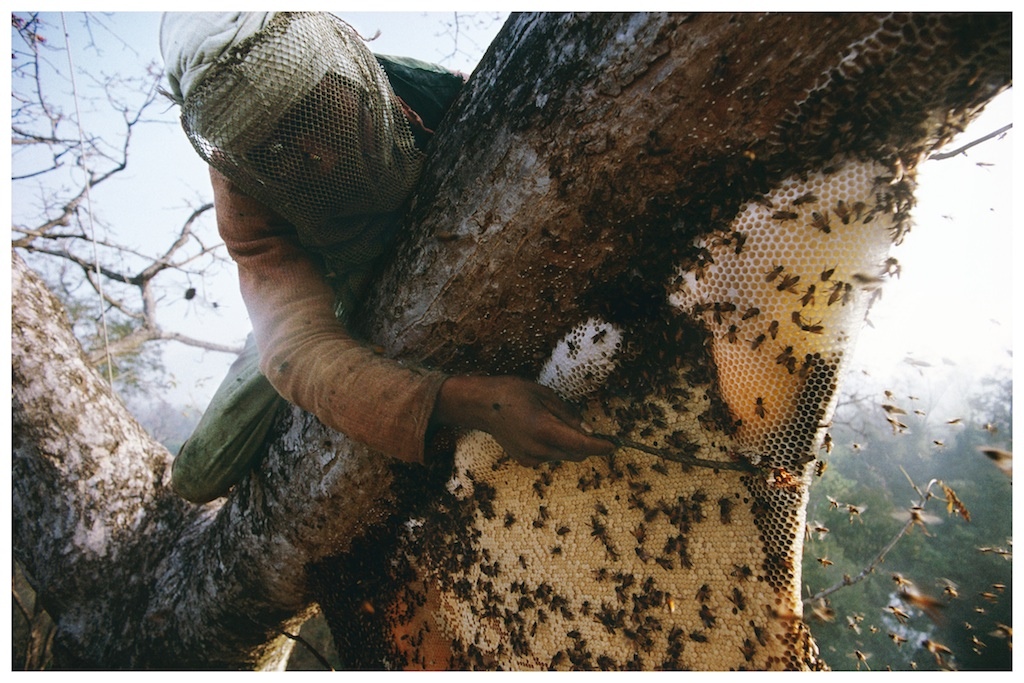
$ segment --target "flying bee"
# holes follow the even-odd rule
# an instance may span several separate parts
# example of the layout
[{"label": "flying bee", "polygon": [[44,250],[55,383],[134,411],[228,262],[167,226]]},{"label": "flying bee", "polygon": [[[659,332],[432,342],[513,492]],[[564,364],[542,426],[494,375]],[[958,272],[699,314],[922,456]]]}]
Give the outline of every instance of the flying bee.
[{"label": "flying bee", "polygon": [[824,567],[828,567],[834,564],[827,556],[825,557],[820,557],[816,560]]},{"label": "flying bee", "polygon": [[809,192],[793,200],[792,205],[797,206],[818,201],[818,197],[814,194]]},{"label": "flying bee", "polygon": [[814,295],[816,288],[815,284],[810,284],[805,294],[801,297],[800,301],[802,306],[807,306],[813,304],[814,300]]},{"label": "flying bee", "polygon": [[790,220],[794,220],[799,217],[796,212],[784,210],[773,211],[771,218],[775,220],[783,221]]},{"label": "flying bee", "polygon": [[764,401],[763,397],[757,396],[755,403],[755,412],[761,419],[765,418],[767,413],[766,409],[764,405]]},{"label": "flying bee", "polygon": [[816,211],[812,211],[811,214],[812,221],[810,225],[826,234],[832,233],[831,232],[830,218],[827,209],[823,214]]},{"label": "flying bee", "polygon": [[826,433],[823,439],[823,442],[821,447],[825,449],[826,453],[830,454],[834,445],[833,440],[830,433]]},{"label": "flying bee", "polygon": [[815,467],[815,475],[820,478],[825,472],[827,470],[828,466],[827,462],[822,460],[817,460]]},{"label": "flying bee", "polygon": [[771,282],[777,278],[784,270],[784,266],[775,266],[775,268],[767,273],[766,272],[765,282]]},{"label": "flying bee", "polygon": [[796,284],[800,279],[800,275],[791,275],[783,278],[781,282],[776,287],[778,291],[789,291],[795,294],[794,288]]}]

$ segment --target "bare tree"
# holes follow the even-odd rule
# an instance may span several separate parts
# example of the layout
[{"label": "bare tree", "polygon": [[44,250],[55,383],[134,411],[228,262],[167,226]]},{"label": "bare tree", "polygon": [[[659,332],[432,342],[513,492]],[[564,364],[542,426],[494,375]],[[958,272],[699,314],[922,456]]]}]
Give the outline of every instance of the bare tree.
[{"label": "bare tree", "polygon": [[[175,286],[178,298],[195,299],[196,288],[179,284],[182,277],[201,281],[213,264],[227,261],[216,235],[205,234],[211,228],[197,230],[197,223],[213,207],[209,202],[192,207],[165,247],[144,251],[130,247],[128,241],[100,236],[105,223],[91,196],[99,188],[117,183],[128,167],[133,138],[142,125],[154,125],[153,111],[167,102],[158,89],[163,71],[151,63],[143,76],[129,78],[90,73],[77,68],[61,39],[68,26],[48,24],[37,14],[12,14],[15,35],[13,81],[12,144],[15,150],[12,183],[23,205],[29,204],[28,197],[38,197],[38,218],[12,224],[12,245],[49,277],[48,281],[66,305],[78,335],[88,349],[90,362],[116,378],[122,388],[135,385],[156,360],[144,357],[143,344],[154,341],[175,341],[198,348],[236,354],[241,347],[166,329],[158,320],[158,308],[168,286]],[[110,130],[87,130],[83,119],[94,111],[103,111],[105,120],[120,122]],[[84,23],[89,32],[106,28],[103,17],[86,14],[74,17]],[[71,92],[73,108],[61,107],[63,88]]]},{"label": "bare tree", "polygon": [[[14,548],[58,628],[54,646],[64,666],[135,667],[273,666],[286,648],[280,636],[316,599],[326,611],[343,657],[350,666],[576,667],[812,667],[821,665],[800,616],[798,553],[809,461],[739,472],[671,464],[681,492],[673,501],[651,499],[634,470],[668,469],[659,459],[621,453],[610,462],[526,470],[495,461],[501,484],[472,480],[442,447],[426,472],[397,465],[329,431],[297,409],[284,417],[262,464],[224,501],[198,509],[175,499],[164,484],[169,456],[134,425],[91,370],[39,280],[16,257],[14,279]],[[882,161],[895,170],[890,184],[903,193],[918,160],[944,142],[1010,81],[1008,16],[634,15],[517,15],[506,25],[443,131],[409,216],[409,232],[363,313],[362,330],[388,353],[454,371],[510,372],[534,378],[557,341],[592,315],[631,330],[628,361],[587,404],[592,416],[614,404],[620,436],[669,419],[646,405],[672,387],[685,403],[680,378],[710,407],[672,449],[736,427],[716,387],[708,328],[671,312],[664,289],[683,261],[695,264],[694,238],[724,234],[739,208],[789,177],[819,171],[837,156]],[[675,517],[671,568],[646,551],[643,521]],[[525,579],[517,582],[482,535],[495,527],[511,528]],[[521,489],[537,513],[535,523],[506,516],[494,503]],[[595,545],[567,568],[549,541],[574,534]],[[585,509],[588,528],[558,526],[556,501]],[[629,552],[647,574],[599,573],[604,562]],[[604,597],[575,595],[571,586],[593,569]],[[725,579],[706,590],[694,566]],[[601,631],[588,639],[567,624]],[[634,536],[637,548],[622,546],[622,534]]]}]

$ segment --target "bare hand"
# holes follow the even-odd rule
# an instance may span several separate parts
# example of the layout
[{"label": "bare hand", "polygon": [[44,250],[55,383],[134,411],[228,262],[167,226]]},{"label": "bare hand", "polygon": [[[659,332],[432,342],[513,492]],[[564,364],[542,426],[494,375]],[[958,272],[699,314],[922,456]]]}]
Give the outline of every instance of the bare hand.
[{"label": "bare hand", "polygon": [[553,391],[536,383],[515,377],[458,376],[449,378],[442,385],[434,411],[434,418],[438,423],[489,432],[516,461],[528,466],[535,466],[545,461],[562,460],[579,461],[591,456],[607,456],[615,449],[612,442],[588,435],[580,414]]}]

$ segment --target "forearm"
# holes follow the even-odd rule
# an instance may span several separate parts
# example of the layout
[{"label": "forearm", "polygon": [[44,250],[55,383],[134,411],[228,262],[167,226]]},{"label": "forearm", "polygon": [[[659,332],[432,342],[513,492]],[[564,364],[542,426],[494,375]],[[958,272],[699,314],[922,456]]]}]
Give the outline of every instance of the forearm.
[{"label": "forearm", "polygon": [[238,265],[241,291],[251,318],[261,357],[260,368],[279,393],[290,401],[316,415],[324,424],[393,457],[409,461],[422,461],[425,435],[444,374],[402,365],[377,354],[351,336],[334,316],[334,294],[312,259],[299,242],[293,228],[262,205],[243,194],[218,173],[212,172],[219,228],[232,257]]}]

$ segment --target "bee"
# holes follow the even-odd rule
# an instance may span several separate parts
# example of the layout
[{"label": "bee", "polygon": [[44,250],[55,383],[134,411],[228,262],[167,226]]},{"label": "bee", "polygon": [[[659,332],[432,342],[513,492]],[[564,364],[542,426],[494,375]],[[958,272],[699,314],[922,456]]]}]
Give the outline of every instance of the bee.
[{"label": "bee", "polygon": [[755,653],[755,647],[753,643],[750,639],[745,639],[741,648],[741,651],[745,657],[745,661],[749,662],[752,660]]},{"label": "bee", "polygon": [[777,320],[773,320],[769,325],[768,332],[773,340],[776,339],[779,327],[779,324]]},{"label": "bee", "polygon": [[831,454],[834,443],[830,433],[826,433],[823,439],[822,447],[825,448],[827,454]]},{"label": "bee", "polygon": [[700,602],[705,602],[709,599],[711,592],[709,585],[705,583],[701,585],[696,594],[695,599]]},{"label": "bee", "polygon": [[731,233],[735,243],[734,250],[735,254],[740,254],[747,239],[747,234],[741,232],[735,231]]},{"label": "bee", "polygon": [[640,560],[645,563],[649,562],[652,558],[652,556],[647,550],[639,546],[635,548],[635,553]]},{"label": "bee", "polygon": [[765,407],[763,397],[758,396],[755,401],[755,411],[759,418],[763,419],[766,417],[767,411]]},{"label": "bee", "polygon": [[818,323],[805,324],[801,325],[801,330],[808,333],[813,334],[823,334],[824,326],[820,324],[820,320]]},{"label": "bee", "polygon": [[901,624],[905,624],[909,618],[910,615],[901,609],[896,605],[890,605],[886,608]]},{"label": "bee", "polygon": [[888,636],[894,643],[897,647],[901,647],[903,643],[907,642],[907,638],[904,637],[896,633],[890,632],[889,631]]},{"label": "bee", "polygon": [[753,340],[751,340],[750,345],[752,350],[756,350],[765,341],[766,335],[764,334],[760,334]]},{"label": "bee", "polygon": [[659,557],[655,558],[655,562],[664,569],[671,572],[674,568],[674,564],[670,559],[666,558]]},{"label": "bee", "polygon": [[820,275],[820,280],[823,282],[827,282],[831,278],[838,266],[834,266],[834,267],[823,270]]},{"label": "bee", "polygon": [[727,497],[723,497],[719,499],[720,517],[721,524],[730,524],[732,520],[731,513],[734,505],[732,500]]},{"label": "bee", "polygon": [[781,353],[776,357],[775,362],[778,364],[786,364],[789,360],[794,358],[793,355],[793,346],[790,345],[785,347]]},{"label": "bee", "polygon": [[607,327],[596,332],[591,338],[591,342],[595,344],[598,343],[604,339],[608,332]]},{"label": "bee", "polygon": [[719,324],[723,323],[722,314],[733,312],[736,310],[736,305],[728,302],[716,302],[714,305],[714,321]]},{"label": "bee", "polygon": [[809,192],[793,200],[792,205],[797,206],[818,201],[818,197],[814,194]]},{"label": "bee", "polygon": [[746,580],[753,576],[753,572],[748,565],[734,565],[734,569],[731,573],[731,576],[738,578],[741,580]]},{"label": "bee", "polygon": [[821,477],[825,472],[828,467],[828,463],[822,460],[817,460],[815,468],[815,473],[817,477]]},{"label": "bee", "polygon": [[729,598],[730,602],[734,604],[738,611],[744,611],[746,606],[745,599],[742,593],[738,588],[734,587],[732,592],[732,596]]},{"label": "bee", "polygon": [[760,309],[756,307],[751,307],[741,316],[741,321],[745,321],[751,318],[756,316],[760,314]]},{"label": "bee", "polygon": [[638,543],[642,544],[646,538],[646,529],[643,523],[640,523],[632,532]]},{"label": "bee", "polygon": [[853,274],[853,279],[864,289],[868,290],[877,289],[884,281],[881,277],[865,273],[858,272]]},{"label": "bee", "polygon": [[779,291],[789,291],[795,294],[795,290],[793,289],[800,279],[800,275],[791,275],[783,278],[776,288]]},{"label": "bee", "polygon": [[703,643],[707,642],[707,637],[699,632],[694,631],[689,634],[689,638],[694,642]]},{"label": "bee", "polygon": [[922,643],[926,650],[933,654],[937,665],[944,668],[946,665],[944,658],[953,655],[953,652],[947,647],[935,641],[926,638]]},{"label": "bee", "polygon": [[834,282],[828,301],[829,306],[842,299],[842,305],[848,303],[850,295],[852,291],[852,287],[849,283],[845,283],[841,281]]},{"label": "bee", "polygon": [[839,200],[836,205],[834,210],[836,215],[844,225],[848,224],[851,216],[852,212],[848,204],[843,200]]},{"label": "bee", "polygon": [[757,193],[752,199],[752,201],[758,204],[767,208],[774,208],[774,205],[772,201],[763,195]]},{"label": "bee", "polygon": [[775,266],[775,268],[767,273],[766,274],[765,281],[770,283],[778,277],[784,270],[784,266]]},{"label": "bee", "polygon": [[556,534],[560,536],[564,536],[566,534],[570,532],[570,528],[566,526],[562,526],[557,529]]},{"label": "bee", "polygon": [[796,212],[783,210],[779,210],[772,213],[772,219],[781,221],[794,220],[799,217]]},{"label": "bee", "polygon": [[816,288],[814,284],[810,284],[805,294],[800,298],[801,305],[806,307],[814,302],[814,296]]},{"label": "bee", "polygon": [[729,328],[726,334],[726,338],[729,343],[734,343],[738,340],[737,333],[737,326],[734,324],[729,326]]},{"label": "bee", "polygon": [[812,211],[811,214],[812,221],[810,225],[826,234],[832,233],[831,232],[830,218],[827,209],[823,214],[816,211]]},{"label": "bee", "polygon": [[561,555],[562,553],[562,547],[560,546],[553,546],[550,551],[552,555]]},{"label": "bee", "polygon": [[714,626],[716,618],[712,613],[708,605],[704,604],[701,608],[699,615],[705,628],[709,628]]},{"label": "bee", "polygon": [[979,451],[988,458],[1007,476],[1012,476],[1012,452],[994,447],[984,446],[986,447],[979,447]]},{"label": "bee", "polygon": [[506,511],[504,519],[504,524],[505,528],[511,527],[515,522],[515,517],[510,511]]}]

